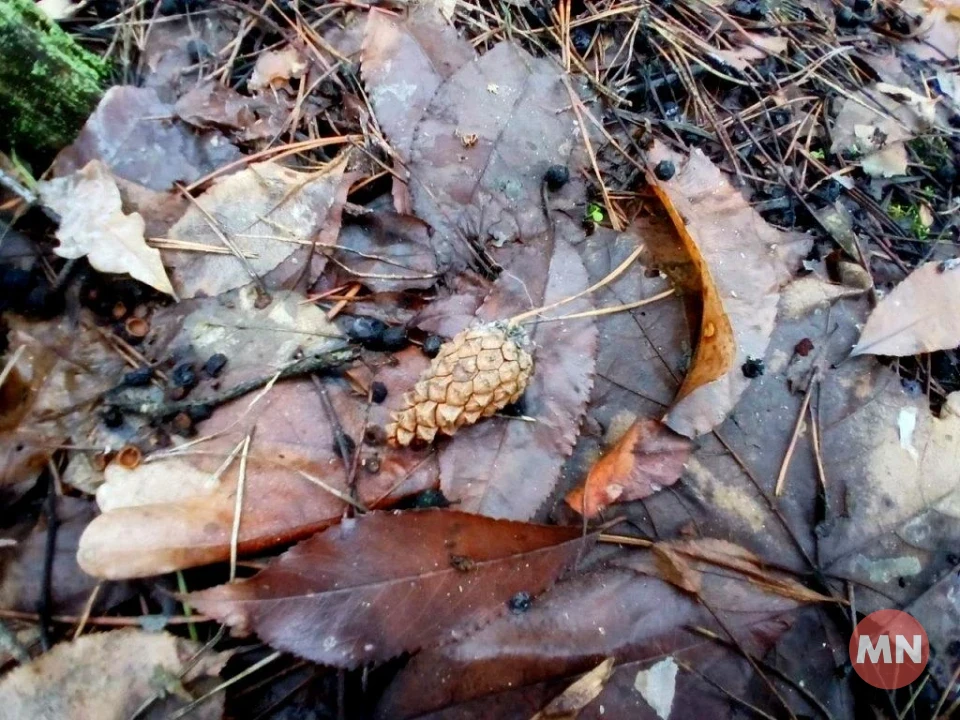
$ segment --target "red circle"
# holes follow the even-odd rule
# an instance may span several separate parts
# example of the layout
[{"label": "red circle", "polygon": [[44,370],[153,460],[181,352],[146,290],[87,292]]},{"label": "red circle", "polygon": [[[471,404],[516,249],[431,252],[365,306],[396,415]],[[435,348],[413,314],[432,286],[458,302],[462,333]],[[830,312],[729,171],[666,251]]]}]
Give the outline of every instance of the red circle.
[{"label": "red circle", "polygon": [[849,644],[849,652],[854,669],[863,680],[874,687],[890,690],[901,688],[915,681],[923,671],[929,659],[929,642],[925,631],[919,622],[906,612],[888,609],[871,613],[858,623]]}]

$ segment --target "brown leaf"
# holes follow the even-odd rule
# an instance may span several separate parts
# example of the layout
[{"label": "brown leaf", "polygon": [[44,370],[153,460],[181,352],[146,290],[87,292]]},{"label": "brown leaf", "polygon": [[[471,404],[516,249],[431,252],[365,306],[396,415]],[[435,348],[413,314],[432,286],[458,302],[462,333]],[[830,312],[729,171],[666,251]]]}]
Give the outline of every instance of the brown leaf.
[{"label": "brown leaf", "polygon": [[[796,601],[766,593],[740,576],[709,573],[703,575],[702,601],[678,590],[662,580],[620,567],[605,569],[564,580],[538,599],[526,613],[506,615],[461,642],[421,652],[409,662],[387,689],[378,709],[378,717],[394,719],[418,717],[441,708],[451,708],[453,718],[462,703],[505,691],[529,687],[546,680],[574,676],[595,667],[598,658],[616,656],[618,665],[632,667],[630,686],[639,666],[681,651],[685,662],[697,668],[736,667],[741,681],[756,677],[750,665],[736,666],[742,659],[737,651],[718,647],[690,628],[716,628],[716,620],[703,605],[707,603],[742,644],[761,655],[789,624],[789,615],[799,607]],[[622,565],[629,565],[631,556],[647,556],[647,552],[621,555]],[[511,712],[496,717],[519,717]],[[692,716],[713,717],[712,712]],[[482,712],[473,717],[490,717]]]},{"label": "brown leaf", "polygon": [[438,276],[436,254],[431,240],[432,232],[427,225],[413,216],[384,212],[374,212],[356,218],[344,225],[337,240],[337,249],[330,252],[337,266],[336,276],[346,282],[360,282],[374,292],[396,292],[411,289],[425,289],[435,285]]},{"label": "brown leaf", "polygon": [[[402,163],[409,162],[415,128],[439,86],[465,64],[475,59],[475,54],[469,43],[459,37],[454,29],[433,8],[417,7],[404,20],[382,10],[374,9],[369,13],[361,54],[361,72],[378,122]],[[409,212],[409,197],[406,183],[394,177],[395,206],[399,212]]]},{"label": "brown leaf", "polygon": [[272,289],[301,274],[308,257],[320,263],[312,269],[318,273],[322,268],[322,255],[310,252],[310,245],[320,231],[331,232],[336,230],[336,223],[329,223],[343,177],[344,163],[340,162],[320,173],[295,172],[271,161],[253,165],[233,175],[220,178],[190,206],[182,218],[169,231],[168,238],[196,243],[220,250],[225,247],[222,235],[240,252],[251,256],[242,261],[232,252],[221,254],[201,252],[164,252],[164,258],[173,268],[173,283],[181,297],[190,298],[202,294],[214,296],[252,282],[251,271],[261,277],[275,270],[277,275],[269,285]]},{"label": "brown leaf", "polygon": [[606,682],[612,676],[615,663],[615,658],[607,658],[595,668],[573,683],[559,696],[553,700],[539,713],[535,716],[534,720],[541,718],[575,718],[578,712],[590,703],[601,693]]},{"label": "brown leaf", "polygon": [[[440,451],[441,486],[447,498],[461,502],[461,509],[493,517],[531,519],[553,491],[564,458],[571,452],[589,396],[595,360],[597,332],[590,317],[529,325],[534,346],[534,371],[524,396],[524,411],[534,422],[496,416],[460,430]],[[482,322],[504,319],[535,306],[549,304],[587,288],[586,272],[577,253],[562,236],[568,222],[564,218],[552,243],[547,238],[518,248],[476,316]],[[591,306],[582,298],[547,315],[582,312]]]},{"label": "brown leaf", "polygon": [[471,257],[468,239],[478,239],[482,244],[490,237],[497,245],[518,238],[528,240],[544,234],[548,229],[541,202],[542,178],[551,164],[567,164],[580,143],[578,129],[558,67],[548,58],[534,58],[512,42],[501,42],[475,61],[465,64],[438,89],[415,131],[409,166],[411,176],[417,179],[410,187],[415,214],[435,228],[438,246],[442,252],[441,265]]},{"label": "brown leaf", "polygon": [[949,261],[942,263],[928,262],[918,268],[884,297],[871,314],[857,344],[852,351],[853,355],[871,354],[902,357],[955,348],[960,344],[960,268],[956,262]]},{"label": "brown leaf", "polygon": [[125,214],[122,209],[121,196],[116,182],[102,162],[94,160],[75,173],[43,182],[38,188],[42,203],[61,217],[56,235],[61,243],[53,250],[58,256],[70,259],[86,257],[93,268],[108,273],[124,273],[166,294],[173,294],[173,290],[163,265],[159,251],[147,246],[144,236],[145,222],[138,214]]},{"label": "brown leaf", "polygon": [[214,127],[232,130],[240,130],[256,121],[256,117],[251,106],[254,100],[242,95],[233,89],[212,80],[192,88],[175,103],[175,114],[185,122],[203,130]]},{"label": "brown leaf", "polygon": [[[56,718],[96,718],[104,720],[127,720],[136,713],[146,701],[153,701],[141,717],[157,720],[168,717],[189,702],[190,696],[186,687],[201,691],[212,688],[209,678],[218,674],[224,656],[208,653],[200,656],[195,664],[190,660],[200,649],[200,645],[166,633],[151,633],[132,629],[84,636],[71,642],[62,643],[30,663],[12,670],[0,682],[0,703],[5,717],[44,720]],[[190,715],[201,720],[218,720],[222,717],[224,697],[221,692],[202,704]]]},{"label": "brown leaf", "polygon": [[[112,464],[106,470],[106,482],[97,492],[104,514],[91,523],[81,540],[77,558],[85,571],[98,577],[119,578],[151,575],[228,559],[240,469],[236,458],[218,479],[216,473],[246,435],[251,432],[239,541],[240,551],[246,553],[301,539],[340,520],[350,493],[347,470],[338,453],[333,422],[309,379],[278,382],[251,408],[254,393],[222,406],[197,428],[204,440],[193,452],[150,460],[131,471]],[[230,359],[218,382],[225,387],[274,371],[298,345],[307,352],[319,352],[341,342],[321,311],[295,294],[276,295],[272,304],[261,311],[253,310],[254,292],[241,293],[235,308],[224,308],[211,298],[182,323],[182,332],[167,343],[173,348],[193,342],[201,361],[216,351],[225,351]],[[389,392],[385,403],[373,406],[351,391],[344,380],[326,379],[325,385],[339,423],[359,449],[360,457],[355,477],[360,504],[373,507],[437,485],[437,466],[430,451],[386,448],[374,434],[364,441],[365,428],[382,427],[428,361],[417,348],[395,354],[396,364],[382,365],[372,379],[383,382]],[[201,383],[190,396],[199,400],[213,389]]]},{"label": "brown leaf", "polygon": [[610,504],[642,499],[678,481],[684,464],[692,449],[692,443],[686,438],[677,435],[656,420],[640,419],[635,421],[619,440],[592,468],[583,486],[572,491],[566,498],[567,505],[588,518],[593,518]]},{"label": "brown leaf", "polygon": [[101,160],[115,176],[140,184],[157,191],[169,191],[177,182],[189,184],[241,156],[239,151],[218,132],[196,133],[188,126],[175,119],[173,105],[162,100],[154,89],[118,86],[109,89],[73,144],[59,154],[54,163],[54,176],[61,176],[76,172],[93,160]]},{"label": "brown leaf", "polygon": [[290,44],[280,50],[271,50],[259,53],[247,86],[252,91],[287,86],[290,79],[298,78],[302,76],[309,65],[300,49]]},{"label": "brown leaf", "polygon": [[671,158],[678,168],[672,180],[660,183],[650,176],[651,183],[672,220],[696,272],[696,286],[703,300],[701,325],[693,363],[664,422],[680,434],[693,437],[709,431],[722,422],[750,383],[740,368],[750,359],[763,360],[774,326],[780,287],[790,279],[791,272],[810,247],[810,237],[781,232],[765,222],[707,157],[696,149],[685,162],[657,143],[649,157],[652,164]]},{"label": "brown leaf", "polygon": [[458,512],[436,510],[390,514],[378,513],[347,521],[294,547],[253,579],[192,594],[189,601],[201,611],[219,618],[241,632],[254,632],[271,645],[320,663],[342,667],[381,662],[399,654],[456,640],[505,611],[508,601],[520,591],[536,595],[551,585],[581,552],[584,542],[579,529],[504,522]]}]

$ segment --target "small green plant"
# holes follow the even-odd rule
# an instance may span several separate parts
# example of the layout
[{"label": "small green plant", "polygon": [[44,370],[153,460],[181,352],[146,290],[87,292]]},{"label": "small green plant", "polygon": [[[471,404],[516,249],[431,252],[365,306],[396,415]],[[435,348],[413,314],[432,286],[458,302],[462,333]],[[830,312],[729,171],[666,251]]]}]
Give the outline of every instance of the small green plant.
[{"label": "small green plant", "polygon": [[905,205],[897,203],[892,203],[888,209],[888,214],[891,219],[900,222],[904,225],[909,225],[909,229],[919,241],[924,241],[929,238],[930,228],[925,225],[921,217],[920,205]]},{"label": "small green plant", "polygon": [[587,207],[585,214],[585,218],[595,223],[601,223],[605,217],[603,209],[601,206],[595,203],[590,203]]},{"label": "small green plant", "polygon": [[815,149],[810,152],[810,156],[815,159],[821,161],[825,160],[826,154],[823,149]]}]

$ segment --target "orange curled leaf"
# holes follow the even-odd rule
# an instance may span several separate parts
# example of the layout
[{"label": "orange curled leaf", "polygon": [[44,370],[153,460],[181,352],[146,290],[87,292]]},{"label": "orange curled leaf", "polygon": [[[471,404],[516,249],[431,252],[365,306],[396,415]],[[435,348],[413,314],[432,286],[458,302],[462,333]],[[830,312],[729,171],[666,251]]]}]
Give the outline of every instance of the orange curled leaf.
[{"label": "orange curled leaf", "polygon": [[673,483],[678,479],[693,446],[691,441],[677,434],[658,421],[650,419],[637,419],[619,440],[592,468],[583,486],[568,494],[566,501],[573,509],[591,519],[612,503],[642,499]]}]

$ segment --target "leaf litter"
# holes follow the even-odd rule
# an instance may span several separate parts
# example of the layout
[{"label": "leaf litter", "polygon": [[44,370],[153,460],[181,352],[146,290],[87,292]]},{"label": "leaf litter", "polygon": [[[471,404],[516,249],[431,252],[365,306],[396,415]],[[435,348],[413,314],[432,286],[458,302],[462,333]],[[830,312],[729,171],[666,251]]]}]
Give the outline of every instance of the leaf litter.
[{"label": "leaf litter", "polygon": [[[852,717],[868,704],[945,707],[955,678],[949,605],[955,536],[956,341],[951,339],[953,149],[945,132],[956,109],[949,67],[919,66],[901,55],[955,58],[949,13],[917,4],[924,24],[894,8],[808,8],[802,29],[783,7],[756,10],[774,22],[754,27],[743,4],[683,14],[652,4],[643,18],[607,3],[542,18],[533,4],[497,10],[447,3],[400,12],[343,5],[322,16],[305,4],[249,11],[241,5],[108,22],[139,85],[111,88],[42,188],[73,188],[94,172],[98,183],[47,205],[61,216],[61,246],[78,242],[87,258],[66,265],[37,214],[12,217],[30,231],[27,253],[3,255],[4,308],[8,344],[1,378],[5,488],[16,513],[52,485],[63,524],[57,544],[48,523],[21,522],[4,557],[4,596],[20,609],[5,622],[38,623],[15,637],[30,643],[64,636],[48,619],[131,626],[158,612],[157,624],[205,636],[212,617],[310,662],[307,684],[279,704],[327,703],[340,714],[383,717],[730,716],[739,704],[769,715]],[[485,419],[471,411],[451,436],[394,448],[387,432],[437,353],[465,329],[483,334],[492,322],[529,334],[533,369],[520,400]],[[853,615],[893,604],[914,613],[928,629],[933,650],[927,693],[870,694],[840,674]],[[158,290],[170,273],[176,304],[111,271],[145,275],[109,247],[133,237]],[[184,695],[174,668],[150,680],[148,714]],[[278,686],[228,668],[227,706]],[[144,578],[117,595],[78,568],[102,579]],[[314,662],[349,668],[337,698],[331,673]],[[115,653],[103,674],[136,672]],[[33,689],[15,686],[12,703],[31,702]],[[35,661],[84,645],[83,636]],[[202,711],[221,716],[220,701],[203,701]],[[251,641],[214,638],[222,649]],[[363,698],[351,689],[363,671]],[[119,687],[138,695],[139,679]]]}]

